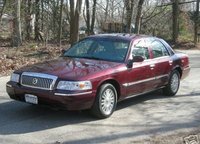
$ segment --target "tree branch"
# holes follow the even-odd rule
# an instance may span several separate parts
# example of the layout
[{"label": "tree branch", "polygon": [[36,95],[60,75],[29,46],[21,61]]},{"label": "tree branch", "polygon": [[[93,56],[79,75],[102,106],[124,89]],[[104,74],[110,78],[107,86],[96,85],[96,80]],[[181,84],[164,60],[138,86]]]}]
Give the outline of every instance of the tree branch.
[{"label": "tree branch", "polygon": [[[179,5],[191,3],[197,2],[195,0],[193,1],[183,2],[179,2]],[[159,7],[160,7],[172,5],[174,4],[171,2],[166,4],[160,5],[156,6]]]}]

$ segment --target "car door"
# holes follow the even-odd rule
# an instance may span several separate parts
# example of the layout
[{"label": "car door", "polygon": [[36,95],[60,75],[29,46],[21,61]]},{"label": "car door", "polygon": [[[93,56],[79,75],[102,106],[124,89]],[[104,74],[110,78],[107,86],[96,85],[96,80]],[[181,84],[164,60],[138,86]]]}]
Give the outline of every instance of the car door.
[{"label": "car door", "polygon": [[169,75],[171,71],[173,63],[173,62],[167,49],[159,40],[155,39],[152,43],[151,46],[153,58],[155,73],[156,83],[156,87],[160,87],[166,85],[168,82]]},{"label": "car door", "polygon": [[151,62],[150,56],[150,52],[146,44],[145,39],[142,38],[142,39],[135,40],[135,41],[132,46],[132,49],[130,59],[134,57],[135,56],[142,56],[145,60],[142,62],[137,62],[133,63],[133,67],[128,69],[127,78],[127,84],[126,82],[127,90],[127,95],[130,96],[135,95],[141,93],[147,92],[148,91],[154,87],[155,78],[154,69],[153,70],[150,66]]}]

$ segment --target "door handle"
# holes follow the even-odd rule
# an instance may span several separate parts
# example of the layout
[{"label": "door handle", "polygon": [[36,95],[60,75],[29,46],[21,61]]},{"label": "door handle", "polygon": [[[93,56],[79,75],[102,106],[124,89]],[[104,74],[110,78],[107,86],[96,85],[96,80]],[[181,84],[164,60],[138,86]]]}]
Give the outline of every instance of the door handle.
[{"label": "door handle", "polygon": [[150,67],[152,71],[155,67],[155,64],[151,64]]},{"label": "door handle", "polygon": [[169,64],[172,65],[173,63],[172,59],[171,61],[170,59]]}]

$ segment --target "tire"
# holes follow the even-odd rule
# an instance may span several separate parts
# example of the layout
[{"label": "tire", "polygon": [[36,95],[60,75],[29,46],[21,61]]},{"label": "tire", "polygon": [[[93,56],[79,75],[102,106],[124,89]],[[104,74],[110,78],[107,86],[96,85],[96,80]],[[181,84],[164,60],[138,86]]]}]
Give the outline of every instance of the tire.
[{"label": "tire", "polygon": [[107,118],[111,116],[115,110],[117,103],[117,92],[114,86],[110,84],[106,83],[108,84],[103,84],[98,91],[96,97],[93,107],[91,108],[91,112],[94,116],[99,118],[102,119]]},{"label": "tire", "polygon": [[167,85],[163,90],[163,94],[167,96],[175,96],[179,89],[180,83],[180,73],[176,70],[172,71],[172,72],[170,76],[169,81]]}]

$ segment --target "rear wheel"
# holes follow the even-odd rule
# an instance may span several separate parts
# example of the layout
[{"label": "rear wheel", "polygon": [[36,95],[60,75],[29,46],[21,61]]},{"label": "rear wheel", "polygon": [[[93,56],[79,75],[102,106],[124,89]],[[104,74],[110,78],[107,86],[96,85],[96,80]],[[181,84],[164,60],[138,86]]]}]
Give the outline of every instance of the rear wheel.
[{"label": "rear wheel", "polygon": [[92,114],[97,117],[100,118],[106,118],[110,116],[111,116],[114,111],[116,107],[117,101],[117,94],[116,90],[114,86],[110,84],[103,84],[100,88],[100,89],[97,94],[94,105],[93,106],[91,110]]},{"label": "rear wheel", "polygon": [[163,90],[163,93],[167,96],[172,96],[176,95],[176,94],[178,91],[180,84],[180,73],[176,70],[175,70],[171,73],[170,78],[168,84]]}]

